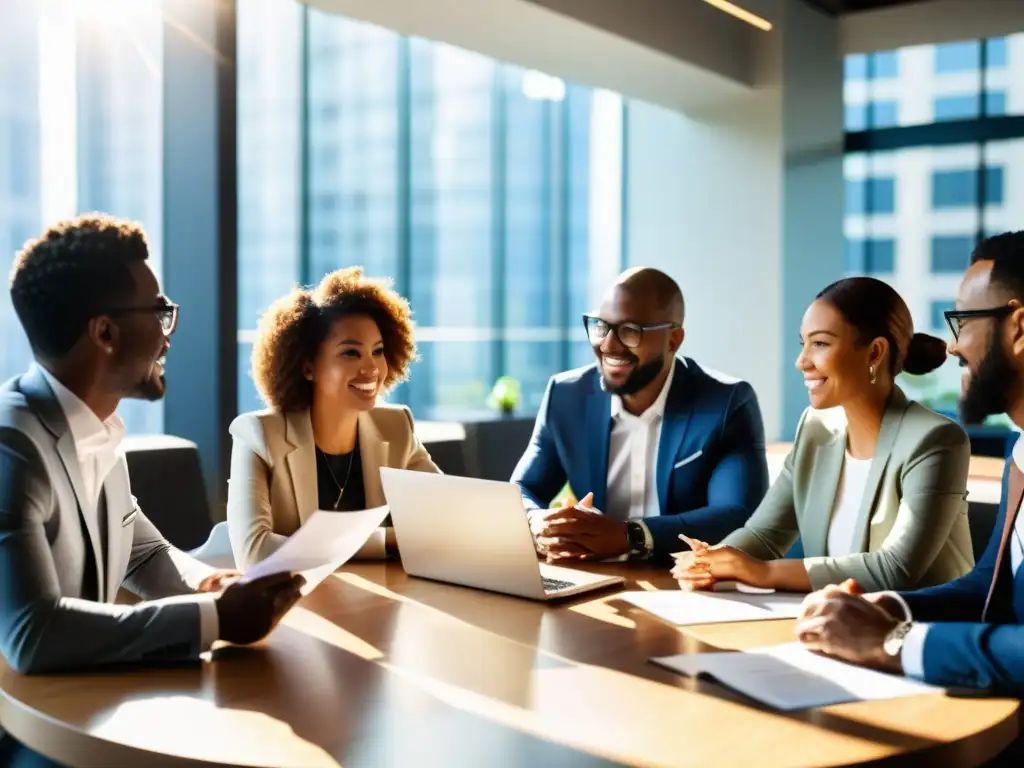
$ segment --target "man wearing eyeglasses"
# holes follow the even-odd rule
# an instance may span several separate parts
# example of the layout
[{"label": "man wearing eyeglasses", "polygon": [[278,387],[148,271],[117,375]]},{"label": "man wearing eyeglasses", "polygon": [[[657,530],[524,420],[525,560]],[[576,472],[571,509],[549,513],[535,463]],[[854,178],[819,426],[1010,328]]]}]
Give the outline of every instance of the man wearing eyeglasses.
[{"label": "man wearing eyeglasses", "polygon": [[[1024,521],[1020,508],[1024,492],[1024,441],[1017,440],[1005,467],[1000,511],[985,553],[971,572],[945,585],[903,593],[882,593],[860,596],[855,585],[834,586],[808,596],[797,635],[811,649],[843,659],[899,673],[941,686],[980,688],[1015,697],[1024,696]],[[964,369],[960,400],[961,420],[977,424],[991,414],[1006,413],[1018,427],[1024,427],[1024,235],[1023,231],[989,237],[977,246],[959,290],[954,309],[945,313],[953,336],[949,349]],[[995,764],[1020,766],[1024,753],[1024,742],[1019,741]]]},{"label": "man wearing eyeglasses", "polygon": [[[235,571],[214,571],[170,546],[144,515],[131,495],[126,461],[120,444],[125,428],[115,412],[122,397],[161,398],[165,389],[164,365],[179,308],[162,295],[150,266],[145,235],[136,225],[93,214],[51,228],[17,255],[11,275],[11,299],[36,359],[27,372],[0,386],[0,651],[11,668],[22,673],[55,672],[117,662],[171,661],[197,658],[217,640],[248,644],[264,637],[299,596],[301,577],[285,574],[243,582]],[[47,765],[45,760],[0,731],[0,765]],[[130,606],[112,604],[121,586],[147,601]]]},{"label": "man wearing eyeglasses", "polygon": [[[683,548],[678,535],[716,542],[745,523],[766,492],[768,481],[763,424],[756,396],[749,384],[713,376],[690,359],[676,357],[684,338],[684,301],[678,286],[668,275],[652,268],[637,268],[623,273],[608,291],[598,312],[584,316],[586,334],[597,358],[597,364],[554,376],[549,383],[530,444],[512,476],[522,492],[539,550],[551,560],[601,560],[615,558],[664,558]],[[567,481],[582,502],[552,510],[546,509]]]}]

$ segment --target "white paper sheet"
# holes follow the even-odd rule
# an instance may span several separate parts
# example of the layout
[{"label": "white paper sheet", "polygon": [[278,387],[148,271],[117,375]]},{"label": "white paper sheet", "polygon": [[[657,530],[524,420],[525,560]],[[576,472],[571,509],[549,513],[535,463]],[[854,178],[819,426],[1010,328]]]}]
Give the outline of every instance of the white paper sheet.
[{"label": "white paper sheet", "polygon": [[812,653],[799,643],[788,643],[744,652],[689,654],[650,659],[655,663],[684,675],[709,677],[753,699],[780,710],[795,710],[858,701],[879,700],[942,692],[944,689],[908,679],[849,664]]},{"label": "white paper sheet", "polygon": [[751,594],[771,594],[777,591],[772,588],[764,588],[752,586],[741,582],[729,580],[715,582],[712,587],[712,592],[737,592]]},{"label": "white paper sheet", "polygon": [[783,593],[751,594],[740,592],[715,593],[703,592],[688,592],[679,590],[625,592],[616,596],[672,624],[680,626],[743,621],[766,620],[799,617],[804,595]]},{"label": "white paper sheet", "polygon": [[246,578],[255,578],[281,572],[294,572],[302,574],[307,579],[301,594],[308,594],[334,571],[356,554],[383,522],[389,511],[388,505],[361,511],[350,512],[316,511],[288,539],[284,545],[264,560],[249,567],[244,574]]}]

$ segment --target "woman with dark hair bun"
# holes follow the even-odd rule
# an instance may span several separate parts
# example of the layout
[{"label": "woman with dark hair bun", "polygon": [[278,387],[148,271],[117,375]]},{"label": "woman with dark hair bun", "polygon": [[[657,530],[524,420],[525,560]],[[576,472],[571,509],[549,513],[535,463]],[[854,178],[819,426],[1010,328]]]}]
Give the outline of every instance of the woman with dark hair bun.
[{"label": "woman with dark hair bun", "polygon": [[[682,589],[709,589],[722,581],[738,581],[752,586],[806,593],[851,579],[864,591],[904,590],[944,583],[962,575],[973,567],[973,552],[967,517],[966,484],[970,455],[969,438],[960,425],[910,400],[894,382],[899,373],[925,374],[941,366],[947,355],[943,340],[915,332],[907,304],[890,285],[870,277],[842,279],[821,291],[805,313],[801,327],[802,350],[795,364],[803,375],[811,404],[799,422],[793,447],[781,473],[747,523],[714,548],[701,541],[683,539],[690,549],[678,554],[674,573]],[[784,557],[799,537],[803,547],[803,559]]]}]

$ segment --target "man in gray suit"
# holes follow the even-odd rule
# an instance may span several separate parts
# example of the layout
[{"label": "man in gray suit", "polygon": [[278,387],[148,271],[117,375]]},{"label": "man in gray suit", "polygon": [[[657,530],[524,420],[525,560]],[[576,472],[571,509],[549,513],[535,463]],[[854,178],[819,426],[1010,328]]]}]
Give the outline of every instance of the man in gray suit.
[{"label": "man in gray suit", "polygon": [[[218,639],[243,645],[263,638],[298,599],[302,577],[287,574],[245,581],[234,571],[215,571],[169,545],[138,507],[130,491],[126,461],[119,445],[125,430],[115,410],[122,397],[161,398],[165,390],[164,364],[179,308],[160,293],[157,279],[149,266],[146,236],[136,225],[93,214],[53,227],[18,253],[11,274],[11,299],[37,360],[27,372],[0,387],[0,650],[10,666],[21,673],[53,672],[115,662],[175,661],[196,658]],[[0,765],[39,765],[47,763],[11,738],[0,736]],[[121,585],[145,600],[133,606],[112,604]]]}]

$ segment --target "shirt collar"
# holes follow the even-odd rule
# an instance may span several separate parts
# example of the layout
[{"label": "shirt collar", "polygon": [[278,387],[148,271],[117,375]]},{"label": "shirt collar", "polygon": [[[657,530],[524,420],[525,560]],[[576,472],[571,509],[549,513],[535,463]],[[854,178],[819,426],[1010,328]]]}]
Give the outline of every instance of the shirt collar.
[{"label": "shirt collar", "polygon": [[96,453],[106,450],[114,450],[120,445],[125,433],[125,427],[119,416],[115,412],[105,421],[101,421],[88,405],[58,380],[44,367],[33,364],[37,366],[53,391],[67,421],[79,456]]},{"label": "shirt collar", "polygon": [[1024,440],[1020,434],[1018,436],[1012,450],[1012,458],[1019,470],[1024,471]]},{"label": "shirt collar", "polygon": [[[649,422],[663,418],[669,393],[673,382],[676,365],[674,360],[670,367],[669,373],[657,398],[650,407],[636,418],[642,419]],[[611,416],[613,420],[617,419],[623,416],[634,416],[625,409],[621,396],[615,395],[611,397]]]}]

